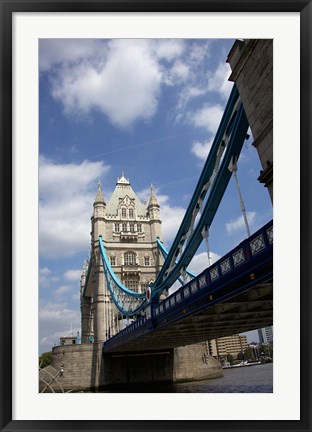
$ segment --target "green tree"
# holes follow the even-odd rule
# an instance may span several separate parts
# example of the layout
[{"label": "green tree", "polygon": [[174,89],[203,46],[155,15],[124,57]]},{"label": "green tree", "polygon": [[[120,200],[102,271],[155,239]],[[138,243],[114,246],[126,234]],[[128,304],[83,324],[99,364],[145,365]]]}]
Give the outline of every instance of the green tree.
[{"label": "green tree", "polygon": [[237,355],[237,360],[245,360],[245,356],[244,352],[240,351]]},{"label": "green tree", "polygon": [[252,359],[253,357],[253,352],[251,348],[252,347],[247,347],[244,352],[245,358],[246,359]]},{"label": "green tree", "polygon": [[230,362],[228,363],[232,364],[234,360],[233,356],[229,353],[228,353],[226,358],[227,362]]},{"label": "green tree", "polygon": [[52,352],[44,352],[46,353],[42,353],[39,357],[39,365],[42,369],[43,368],[51,364],[52,360]]},{"label": "green tree", "polygon": [[268,356],[273,358],[273,345],[271,344],[261,344],[259,348],[260,352],[261,355]]}]

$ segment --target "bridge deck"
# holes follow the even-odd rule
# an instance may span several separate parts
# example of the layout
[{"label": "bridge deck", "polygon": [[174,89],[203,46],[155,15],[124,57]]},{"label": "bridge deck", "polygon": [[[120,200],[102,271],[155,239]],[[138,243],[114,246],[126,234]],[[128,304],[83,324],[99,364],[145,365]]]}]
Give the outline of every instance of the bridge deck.
[{"label": "bridge deck", "polygon": [[104,343],[104,352],[136,351],[171,348],[239,333],[271,325],[273,324],[273,224],[270,222],[202,273],[198,277],[181,288],[158,305],[151,305],[147,308],[145,317],[141,317],[134,323]]}]

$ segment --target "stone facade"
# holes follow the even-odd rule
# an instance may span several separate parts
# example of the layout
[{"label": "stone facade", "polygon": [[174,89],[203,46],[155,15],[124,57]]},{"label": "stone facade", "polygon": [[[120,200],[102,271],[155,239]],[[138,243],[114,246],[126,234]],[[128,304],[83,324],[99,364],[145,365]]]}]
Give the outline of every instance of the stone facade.
[{"label": "stone facade", "polygon": [[173,376],[172,378],[173,382],[192,381],[201,380],[220,377],[223,376],[223,371],[219,362],[208,354],[206,342],[191,345],[178,347],[174,349],[174,355]]},{"label": "stone facade", "polygon": [[94,210],[91,219],[91,254],[89,264],[85,266],[81,278],[81,311],[82,343],[88,343],[90,336],[94,338],[95,343],[102,343],[122,329],[125,324],[125,319],[115,306],[109,293],[104,274],[99,248],[99,236],[102,236],[107,255],[116,277],[129,289],[142,293],[146,291],[149,283],[155,280],[162,264],[162,258],[157,246],[157,237],[162,238],[161,229],[160,208],[152,186],[148,204],[142,204],[132,188],[129,181],[123,176],[117,179],[116,187],[108,203],[105,202],[99,182],[98,191],[93,206]]},{"label": "stone facade", "polygon": [[103,367],[102,356],[102,344],[82,344],[67,346],[54,347],[52,353],[52,365],[55,370],[59,371],[63,368],[63,375],[58,377],[58,382],[61,384],[64,391],[74,391],[86,389],[95,389],[99,387],[100,383],[101,367]]},{"label": "stone facade", "polygon": [[262,167],[258,180],[267,187],[273,203],[273,39],[246,39],[244,40],[237,40],[234,44],[228,56],[227,62],[229,63],[232,70],[229,80],[236,83],[248,120],[254,139],[253,145],[257,149]]}]

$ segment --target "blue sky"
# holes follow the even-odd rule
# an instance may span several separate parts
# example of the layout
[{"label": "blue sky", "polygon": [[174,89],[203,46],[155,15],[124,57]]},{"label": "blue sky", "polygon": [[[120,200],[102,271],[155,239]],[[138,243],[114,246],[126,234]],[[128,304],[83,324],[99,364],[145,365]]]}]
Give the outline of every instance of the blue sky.
[{"label": "blue sky", "polygon": [[[79,281],[83,264],[89,253],[90,241],[90,219],[99,178],[107,203],[123,170],[133,188],[142,201],[149,196],[149,186],[153,183],[161,209],[164,246],[169,250],[194,190],[222,115],[232,84],[228,80],[231,71],[225,60],[235,40],[129,39],[100,40],[86,39],[41,39],[39,45],[40,82],[39,121],[39,251],[40,255],[39,282],[39,352],[49,351],[53,345],[58,343],[60,336],[80,331]],[[252,233],[272,218],[272,207],[267,190],[257,180],[261,166],[250,136],[244,145],[238,165],[238,177]],[[211,227],[209,241],[214,261],[227,252],[246,236],[235,183],[232,178]],[[201,244],[189,268],[195,272],[201,272],[208,264],[205,244]],[[254,333],[248,341],[258,340]]]}]

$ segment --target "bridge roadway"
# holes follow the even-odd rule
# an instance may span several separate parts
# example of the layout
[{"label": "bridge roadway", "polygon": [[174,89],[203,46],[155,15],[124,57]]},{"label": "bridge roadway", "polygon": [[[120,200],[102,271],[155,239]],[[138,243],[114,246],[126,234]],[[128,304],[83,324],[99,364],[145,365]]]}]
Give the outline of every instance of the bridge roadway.
[{"label": "bridge roadway", "polygon": [[103,349],[104,353],[123,352],[133,352],[166,349],[190,344],[231,335],[271,325],[273,324],[273,220],[264,226],[195,278],[158,304],[150,304],[145,311],[145,316],[140,317],[133,323],[105,342]]}]

